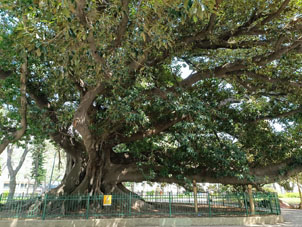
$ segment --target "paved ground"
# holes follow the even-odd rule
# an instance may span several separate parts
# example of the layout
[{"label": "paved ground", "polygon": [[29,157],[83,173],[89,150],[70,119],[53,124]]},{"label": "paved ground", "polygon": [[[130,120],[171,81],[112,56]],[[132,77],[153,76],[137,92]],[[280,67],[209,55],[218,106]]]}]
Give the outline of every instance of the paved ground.
[{"label": "paved ground", "polygon": [[[275,225],[254,225],[252,226],[273,227],[302,227],[302,210],[294,209],[282,209],[282,213],[285,222],[281,224]],[[243,227],[241,226],[231,226],[234,227]]]},{"label": "paved ground", "polygon": [[302,227],[302,210],[294,209],[296,210],[290,209],[282,209],[282,214],[285,220],[285,223],[282,225],[279,226],[289,226]]}]

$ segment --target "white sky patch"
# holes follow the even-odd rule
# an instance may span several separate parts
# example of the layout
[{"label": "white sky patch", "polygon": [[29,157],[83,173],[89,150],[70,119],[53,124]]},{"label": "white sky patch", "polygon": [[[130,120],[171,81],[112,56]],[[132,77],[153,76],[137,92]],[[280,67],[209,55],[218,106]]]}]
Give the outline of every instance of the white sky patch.
[{"label": "white sky patch", "polygon": [[181,69],[181,76],[183,79],[187,78],[191,73],[192,75],[193,70],[190,69],[188,63],[187,65],[184,61],[182,64],[184,65]]},{"label": "white sky patch", "polygon": [[273,129],[274,128],[277,132],[285,131],[283,130],[285,129],[283,125],[279,123],[275,123],[271,121],[269,121],[269,123]]},{"label": "white sky patch", "polygon": [[172,68],[178,68],[179,72],[181,75],[182,79],[186,79],[190,74],[192,74],[193,71],[186,62],[180,59],[175,58],[172,62]]}]

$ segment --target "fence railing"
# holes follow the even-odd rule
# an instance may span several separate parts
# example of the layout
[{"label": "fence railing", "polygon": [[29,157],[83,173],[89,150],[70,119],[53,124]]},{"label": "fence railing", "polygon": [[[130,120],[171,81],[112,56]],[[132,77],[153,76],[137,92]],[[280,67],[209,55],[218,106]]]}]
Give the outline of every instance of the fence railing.
[{"label": "fence railing", "polygon": [[[4,196],[0,196],[0,218],[39,218],[43,219],[64,218],[84,218],[127,217],[162,217],[185,216],[203,216],[207,217],[218,216],[247,216],[251,215],[251,211],[249,197],[246,193],[222,194],[198,193],[197,198],[198,212],[196,212],[194,205],[194,197],[193,193],[185,194],[174,194],[170,193],[166,194],[150,195],[139,195],[131,193],[127,194],[114,194],[105,198],[105,195],[80,195],[58,196],[49,195],[37,196],[18,196],[11,198]],[[276,214],[281,214],[278,197],[276,193],[254,193],[253,198],[255,209],[255,214],[259,215]]]}]

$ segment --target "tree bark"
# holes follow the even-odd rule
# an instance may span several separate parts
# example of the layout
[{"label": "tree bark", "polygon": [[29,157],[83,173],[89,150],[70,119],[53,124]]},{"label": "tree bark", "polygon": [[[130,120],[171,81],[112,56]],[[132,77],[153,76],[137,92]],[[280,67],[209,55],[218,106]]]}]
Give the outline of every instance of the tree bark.
[{"label": "tree bark", "polygon": [[12,156],[13,150],[12,146],[8,146],[7,149],[7,165],[9,173],[10,180],[9,185],[9,193],[8,198],[11,199],[12,199],[15,193],[16,183],[16,177],[25,160],[27,154],[29,150],[27,147],[25,148],[17,166],[16,169],[13,169],[12,160]]},{"label": "tree bark", "polygon": [[9,200],[13,199],[15,193],[16,185],[16,180],[15,176],[10,177],[12,176],[10,176],[9,187],[9,193],[8,198]]},{"label": "tree bark", "polygon": [[19,113],[20,111],[21,120],[20,124],[21,128],[17,130],[17,128],[15,131],[12,135],[8,136],[1,141],[0,142],[0,155],[10,143],[17,141],[23,136],[27,128],[27,103],[26,94],[27,84],[26,86],[28,70],[27,69],[27,55],[26,57],[25,55],[23,64],[21,65],[20,80],[20,91],[21,95],[20,100],[20,106]]},{"label": "tree bark", "polygon": [[298,190],[300,199],[299,209],[302,209],[302,194],[300,185],[299,180],[299,174],[296,178]]},{"label": "tree bark", "polygon": [[[61,185],[55,189],[52,190],[51,193],[67,194],[87,194],[96,194],[103,193],[107,194],[116,193],[129,193],[129,191],[125,192],[125,188],[120,186],[124,182],[143,182],[146,178],[142,171],[148,171],[150,167],[139,169],[135,160],[122,153],[114,153],[111,147],[104,145],[102,146],[95,146],[89,152],[88,158],[78,156],[78,158],[69,157],[67,163],[66,173]],[[291,160],[286,161],[288,162],[263,167],[251,168],[249,174],[254,176],[253,180],[249,180],[247,177],[239,179],[239,178],[232,176],[224,176],[220,177],[215,175],[215,173],[202,169],[198,170],[198,174],[191,174],[189,173],[186,175],[187,179],[196,180],[196,182],[201,183],[207,182],[212,183],[232,184],[245,185],[252,184],[252,185],[268,183],[272,183],[281,179],[287,179],[288,177],[301,170],[302,168],[298,167],[291,169],[286,168],[291,165]],[[152,179],[147,179],[156,182],[175,183],[183,184],[184,182],[174,176],[165,177],[157,175]],[[152,169],[157,173],[158,168],[153,165]],[[280,171],[285,173],[280,177]],[[78,152],[82,154],[86,152]]]}]

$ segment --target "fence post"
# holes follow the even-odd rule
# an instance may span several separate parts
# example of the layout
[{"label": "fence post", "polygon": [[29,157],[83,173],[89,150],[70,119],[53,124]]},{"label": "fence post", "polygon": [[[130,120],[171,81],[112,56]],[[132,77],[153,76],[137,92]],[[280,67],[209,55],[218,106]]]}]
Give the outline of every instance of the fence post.
[{"label": "fence post", "polygon": [[279,199],[277,191],[275,195],[278,207],[278,213],[280,216],[281,212],[280,204]]},{"label": "fence post", "polygon": [[250,205],[251,211],[251,215],[255,215],[255,206],[254,202],[252,189],[252,185],[249,184],[248,187],[248,192]]},{"label": "fence post", "polygon": [[210,194],[208,191],[208,197],[209,211],[209,217],[213,216],[212,215],[211,210],[211,201]]},{"label": "fence post", "polygon": [[269,198],[269,203],[270,209],[270,213],[273,214],[273,210],[272,201],[272,194],[270,193],[268,194]]},{"label": "fence post", "polygon": [[279,200],[276,192],[274,195],[275,200],[276,210],[277,215],[281,214]]},{"label": "fence post", "polygon": [[89,213],[90,201],[90,196],[91,195],[87,194],[87,198],[86,209],[86,219],[90,218],[89,217]]},{"label": "fence post", "polygon": [[245,192],[243,193],[244,199],[244,204],[246,211],[246,216],[250,215],[249,214],[247,200],[246,193]]},{"label": "fence post", "polygon": [[196,180],[193,180],[193,187],[194,197],[194,201],[195,213],[198,213],[198,209],[197,196],[197,191]]},{"label": "fence post", "polygon": [[169,192],[169,217],[173,216],[172,215],[172,210],[171,197],[171,192]]},{"label": "fence post", "polygon": [[19,207],[18,218],[20,217],[20,213],[22,213],[22,209],[23,201],[24,197],[23,199],[24,195],[24,191],[22,194],[20,205]]},{"label": "fence post", "polygon": [[16,197],[14,196],[12,197],[11,198],[11,203],[14,203],[14,199],[16,200],[16,204],[15,202],[16,208],[16,213],[15,217],[19,218],[20,203],[20,196]]},{"label": "fence post", "polygon": [[131,216],[132,206],[132,193],[130,190],[129,197],[129,216]]},{"label": "fence post", "polygon": [[42,216],[42,220],[45,220],[46,215],[46,211],[47,201],[48,194],[45,194],[44,200],[44,204]]}]

